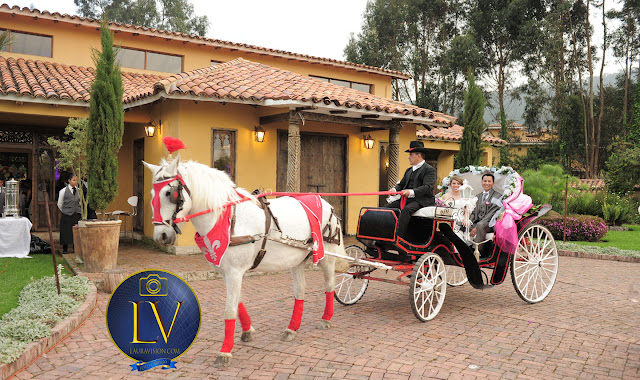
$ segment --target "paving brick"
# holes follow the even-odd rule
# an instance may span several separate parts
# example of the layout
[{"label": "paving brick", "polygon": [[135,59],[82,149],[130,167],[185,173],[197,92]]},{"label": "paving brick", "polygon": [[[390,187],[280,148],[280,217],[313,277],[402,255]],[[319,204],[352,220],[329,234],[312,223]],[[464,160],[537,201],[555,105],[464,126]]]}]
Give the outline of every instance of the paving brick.
[{"label": "paving brick", "polygon": [[[219,278],[209,275],[211,268],[202,256],[172,256],[135,245],[122,244],[117,264],[128,272],[154,268],[181,272],[204,272],[209,280],[189,282],[196,293],[201,305],[203,323],[197,339],[189,351],[178,359],[178,370],[166,373],[157,368],[144,373],[130,373],[129,360],[111,343],[104,320],[109,294],[98,293],[98,307],[88,321],[57,346],[17,375],[17,379],[97,378],[130,379],[166,377],[181,379],[228,378],[311,379],[315,378],[358,379],[457,378],[545,378],[621,378],[636,379],[640,377],[640,315],[626,293],[636,283],[640,269],[640,264],[568,257],[560,257],[560,272],[554,289],[544,302],[532,305],[521,301],[508,280],[502,285],[483,291],[474,290],[468,285],[448,289],[444,305],[437,317],[426,323],[417,322],[411,311],[405,287],[371,281],[364,297],[355,305],[346,307],[336,303],[332,329],[326,330],[314,329],[324,309],[324,292],[321,272],[313,270],[306,271],[307,289],[302,327],[293,342],[282,342],[279,337],[291,318],[292,296],[290,273],[246,277],[243,283],[243,300],[252,318],[256,331],[253,342],[241,343],[237,332],[231,367],[223,370],[211,366],[223,340],[224,283]],[[98,282],[101,276],[93,274],[89,277]]]}]

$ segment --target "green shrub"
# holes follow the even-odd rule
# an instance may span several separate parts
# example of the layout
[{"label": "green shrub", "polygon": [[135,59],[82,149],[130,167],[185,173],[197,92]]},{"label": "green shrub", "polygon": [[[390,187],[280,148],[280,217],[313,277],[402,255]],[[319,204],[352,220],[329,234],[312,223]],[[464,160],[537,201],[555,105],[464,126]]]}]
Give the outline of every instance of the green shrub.
[{"label": "green shrub", "polygon": [[[541,166],[539,170],[527,170],[521,173],[524,180],[524,193],[530,196],[534,204],[550,204],[554,210],[560,213],[564,213],[564,197],[567,178],[561,166],[547,164]],[[577,178],[573,177],[568,177],[569,184],[578,182]],[[569,188],[570,194],[577,193],[577,189]]]},{"label": "green shrub", "polygon": [[587,215],[602,216],[603,192],[598,192],[581,191],[579,192],[574,192],[568,197],[567,204],[568,213],[572,214]]},{"label": "green shrub", "polygon": [[[605,236],[608,231],[605,221],[600,217],[588,215],[571,215],[567,217],[566,230],[566,240],[571,241],[599,241]],[[537,220],[539,223],[549,229],[555,239],[559,240],[563,239],[564,224],[563,217],[545,216]]]},{"label": "green shrub", "polygon": [[4,314],[0,320],[0,362],[9,363],[16,359],[21,353],[24,347],[28,343],[51,334],[51,329],[60,321],[73,313],[80,304],[85,299],[89,289],[89,280],[84,277],[71,277],[63,276],[59,272],[61,292],[58,296],[54,276],[46,277],[31,283],[24,287],[19,296],[19,306]]}]

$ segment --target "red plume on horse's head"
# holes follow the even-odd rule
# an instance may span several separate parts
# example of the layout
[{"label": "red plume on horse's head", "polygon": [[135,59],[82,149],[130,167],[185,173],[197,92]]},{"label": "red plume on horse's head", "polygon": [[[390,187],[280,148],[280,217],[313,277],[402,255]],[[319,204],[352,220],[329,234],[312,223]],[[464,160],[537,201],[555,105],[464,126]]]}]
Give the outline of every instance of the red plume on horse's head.
[{"label": "red plume on horse's head", "polygon": [[178,150],[186,148],[183,142],[179,139],[168,136],[167,136],[163,138],[163,141],[170,154]]}]

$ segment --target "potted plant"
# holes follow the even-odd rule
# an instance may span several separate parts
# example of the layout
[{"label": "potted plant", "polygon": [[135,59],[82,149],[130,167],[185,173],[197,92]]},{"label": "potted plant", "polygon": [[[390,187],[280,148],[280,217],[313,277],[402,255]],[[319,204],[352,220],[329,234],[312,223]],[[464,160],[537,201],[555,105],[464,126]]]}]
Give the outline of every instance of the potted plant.
[{"label": "potted plant", "polygon": [[90,208],[101,211],[101,221],[87,222],[82,234],[85,269],[89,272],[100,272],[112,269],[116,267],[121,220],[105,220],[105,210],[118,194],[118,160],[117,155],[122,143],[122,138],[124,131],[124,111],[122,101],[124,93],[120,68],[116,61],[116,52],[114,48],[113,37],[105,20],[101,21],[101,51],[93,49],[93,58],[97,69],[91,91],[90,111],[87,132],[87,160],[89,177],[88,198]]},{"label": "potted plant", "polygon": [[[84,178],[83,175],[87,173],[86,148],[87,150],[87,131],[88,119],[84,118],[70,118],[64,134],[70,138],[63,140],[50,137],[47,142],[57,150],[57,167],[61,169],[71,171],[80,178]],[[81,238],[81,231],[79,226],[74,226],[73,230],[74,250],[77,262],[83,262]],[[81,203],[81,220],[86,221],[88,213],[88,205],[87,198],[83,192],[83,186],[78,186],[79,196]]]}]

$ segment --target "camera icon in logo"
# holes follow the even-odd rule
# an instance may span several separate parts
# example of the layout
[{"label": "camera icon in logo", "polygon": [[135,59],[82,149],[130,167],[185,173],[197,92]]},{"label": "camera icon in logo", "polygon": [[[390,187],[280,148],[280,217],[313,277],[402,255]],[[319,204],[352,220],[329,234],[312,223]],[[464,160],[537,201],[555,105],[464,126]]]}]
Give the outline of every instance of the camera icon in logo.
[{"label": "camera icon in logo", "polygon": [[160,277],[156,274],[150,274],[146,277],[140,278],[139,283],[139,296],[168,296],[168,279]]}]

